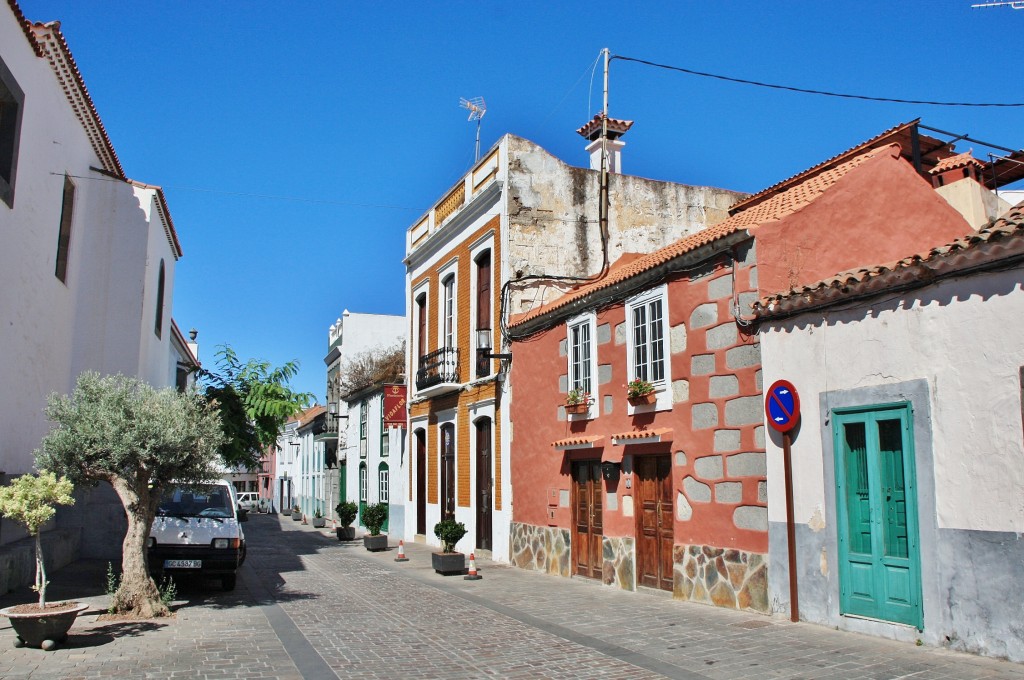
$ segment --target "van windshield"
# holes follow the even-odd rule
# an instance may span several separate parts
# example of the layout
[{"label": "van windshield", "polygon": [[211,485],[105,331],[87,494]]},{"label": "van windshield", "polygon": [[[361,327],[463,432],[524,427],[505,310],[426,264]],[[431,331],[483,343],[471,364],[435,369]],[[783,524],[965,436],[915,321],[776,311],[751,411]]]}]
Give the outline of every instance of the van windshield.
[{"label": "van windshield", "polygon": [[197,484],[186,486],[175,486],[164,492],[157,510],[157,516],[225,518],[234,518],[234,510],[232,506],[230,493],[224,486],[216,485]]}]

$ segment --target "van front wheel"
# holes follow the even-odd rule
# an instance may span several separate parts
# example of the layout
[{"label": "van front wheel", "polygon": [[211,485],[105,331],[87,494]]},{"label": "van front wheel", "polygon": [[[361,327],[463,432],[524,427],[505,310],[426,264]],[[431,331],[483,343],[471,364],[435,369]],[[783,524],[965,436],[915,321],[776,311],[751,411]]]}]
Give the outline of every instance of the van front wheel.
[{"label": "van front wheel", "polygon": [[233,591],[236,586],[236,574],[232,574],[228,575],[224,575],[221,579],[222,587],[224,591]]}]

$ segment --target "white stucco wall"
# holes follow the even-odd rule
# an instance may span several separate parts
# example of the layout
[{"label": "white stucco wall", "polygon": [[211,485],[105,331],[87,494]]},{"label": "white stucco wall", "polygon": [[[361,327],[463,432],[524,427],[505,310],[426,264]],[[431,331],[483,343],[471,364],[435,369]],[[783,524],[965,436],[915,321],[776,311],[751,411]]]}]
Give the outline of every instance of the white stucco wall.
[{"label": "white stucco wall", "polygon": [[[15,184],[13,208],[0,202],[0,337],[0,470],[12,475],[32,470],[32,453],[49,426],[42,412],[50,392],[68,393],[82,370],[138,375],[141,367],[140,344],[150,225],[132,186],[89,169],[104,166],[89,142],[83,125],[75,116],[47,60],[36,56],[8,6],[0,7],[0,56],[25,94]],[[71,176],[76,188],[66,284],[57,279],[54,272],[65,173]],[[158,350],[147,350],[146,375],[163,385],[169,345],[165,339],[162,359]],[[168,270],[167,305],[173,288],[173,260]]]},{"label": "white stucco wall", "polygon": [[[937,528],[1024,532],[1024,447],[1022,429],[1020,368],[1024,365],[1024,297],[1019,269],[947,281],[919,293],[919,300],[882,299],[853,311],[831,311],[826,314],[780,322],[761,333],[765,388],[777,379],[790,379],[800,394],[803,415],[801,429],[792,446],[796,523],[817,525],[825,515],[820,428],[828,414],[819,411],[819,393],[923,379],[930,385],[935,498]],[[769,469],[769,517],[772,522],[785,522],[782,456],[778,437],[767,442]]]}]

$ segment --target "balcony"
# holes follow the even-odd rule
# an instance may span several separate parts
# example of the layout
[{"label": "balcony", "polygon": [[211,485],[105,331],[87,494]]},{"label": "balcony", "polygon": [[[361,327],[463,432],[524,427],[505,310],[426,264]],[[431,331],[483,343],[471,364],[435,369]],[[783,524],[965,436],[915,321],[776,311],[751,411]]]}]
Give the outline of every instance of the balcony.
[{"label": "balcony", "polygon": [[418,396],[430,397],[458,389],[460,385],[458,348],[442,348],[420,357],[416,378],[416,387]]}]

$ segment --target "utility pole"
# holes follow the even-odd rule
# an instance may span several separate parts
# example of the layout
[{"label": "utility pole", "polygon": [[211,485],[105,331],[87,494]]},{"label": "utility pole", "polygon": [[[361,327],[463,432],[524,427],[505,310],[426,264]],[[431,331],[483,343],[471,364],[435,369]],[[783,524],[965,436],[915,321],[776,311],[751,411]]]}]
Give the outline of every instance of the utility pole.
[{"label": "utility pole", "polygon": [[602,147],[601,155],[600,186],[599,227],[606,250],[609,237],[609,186],[608,167],[609,163],[608,154],[608,119],[609,97],[609,72],[610,52],[608,48],[603,48],[604,62],[603,100],[601,141]]}]

